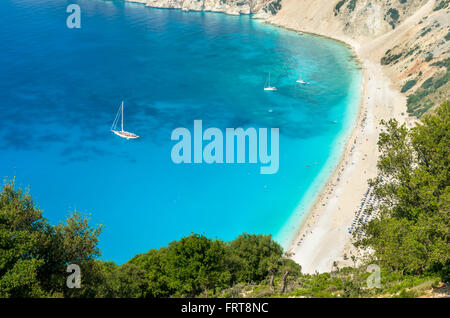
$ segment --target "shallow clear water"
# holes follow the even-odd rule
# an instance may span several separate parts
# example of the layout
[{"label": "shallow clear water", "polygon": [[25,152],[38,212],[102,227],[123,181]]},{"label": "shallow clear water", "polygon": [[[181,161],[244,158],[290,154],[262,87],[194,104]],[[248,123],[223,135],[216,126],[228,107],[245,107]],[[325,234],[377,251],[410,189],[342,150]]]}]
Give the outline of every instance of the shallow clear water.
[{"label": "shallow clear water", "polygon": [[[343,143],[353,127],[358,109],[361,74],[348,48],[331,40],[304,35],[263,24],[246,16],[238,17],[215,13],[187,12],[146,8],[139,4],[94,0],[70,1],[81,5],[82,29],[69,29],[65,26],[67,1],[5,0],[0,13],[0,102],[0,176],[15,176],[18,185],[30,185],[31,193],[50,221],[59,222],[75,209],[91,213],[92,223],[105,225],[100,244],[104,258],[121,263],[133,256],[195,232],[230,241],[242,232],[272,234],[285,245],[340,157]],[[193,128],[193,119],[201,119],[205,128],[280,127],[280,168],[276,175],[261,175],[256,164],[176,165],[171,161],[171,131],[178,127]],[[122,98],[126,104],[126,129],[143,136],[135,141],[124,141],[110,132],[110,127]],[[265,92],[262,88],[269,72],[278,92]],[[311,84],[302,87],[295,83],[299,74]]]}]

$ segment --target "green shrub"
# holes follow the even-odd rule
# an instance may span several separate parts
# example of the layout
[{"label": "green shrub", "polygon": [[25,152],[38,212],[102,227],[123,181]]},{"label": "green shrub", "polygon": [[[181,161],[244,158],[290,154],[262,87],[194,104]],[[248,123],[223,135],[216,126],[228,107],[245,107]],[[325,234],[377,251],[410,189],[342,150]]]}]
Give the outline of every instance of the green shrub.
[{"label": "green shrub", "polygon": [[407,81],[403,87],[402,86],[401,92],[404,93],[406,92],[416,85],[417,81],[415,80],[409,80],[411,81]]},{"label": "green shrub", "polygon": [[395,28],[395,24],[398,22],[400,14],[399,13],[397,9],[391,8],[387,11],[386,16],[388,16],[393,20],[388,23],[392,26],[393,30]]},{"label": "green shrub", "polygon": [[421,86],[421,88],[426,89],[430,88],[433,84],[433,77],[431,77],[427,79]]},{"label": "green shrub", "polygon": [[335,7],[334,11],[335,13],[335,17],[340,11],[341,7],[345,4],[346,0],[342,0],[338,2]]},{"label": "green shrub", "polygon": [[393,298],[416,298],[418,297],[418,293],[412,290],[408,291],[405,289],[403,289],[400,293],[399,295],[393,296]]},{"label": "green shrub", "polygon": [[357,0],[350,0],[350,1],[347,7],[350,11],[354,11],[354,10],[356,6]]},{"label": "green shrub", "polygon": [[400,54],[389,55],[385,55],[381,60],[381,64],[384,65],[388,65],[392,63],[397,63],[399,58],[403,56],[403,53],[398,53]]},{"label": "green shrub", "polygon": [[445,67],[446,67],[447,71],[449,71],[450,69],[450,58],[448,58],[446,59],[441,61],[437,61],[437,62],[431,64],[432,66]]},{"label": "green shrub", "polygon": [[434,88],[437,89],[441,87],[447,83],[450,79],[450,72],[446,72],[446,74],[445,74],[434,82]]},{"label": "green shrub", "polygon": [[422,37],[424,36],[432,30],[430,27],[429,28],[425,28],[421,31],[424,31],[419,35]]},{"label": "green shrub", "polygon": [[434,11],[437,11],[441,9],[447,8],[450,2],[450,0],[442,0],[434,9]]}]

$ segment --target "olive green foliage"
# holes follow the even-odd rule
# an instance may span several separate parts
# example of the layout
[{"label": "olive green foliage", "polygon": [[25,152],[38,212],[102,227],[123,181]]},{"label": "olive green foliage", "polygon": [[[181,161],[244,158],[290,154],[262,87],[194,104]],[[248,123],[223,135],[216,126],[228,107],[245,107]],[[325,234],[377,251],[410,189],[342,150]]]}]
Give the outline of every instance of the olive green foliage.
[{"label": "olive green foliage", "polygon": [[[261,282],[267,277],[270,271],[283,271],[286,267],[281,247],[268,236],[244,234],[229,243],[218,240],[211,240],[202,235],[193,234],[158,250],[154,249],[145,254],[136,256],[128,262],[135,265],[144,270],[148,286],[144,296],[149,297],[156,297],[213,295],[218,291],[229,287],[237,283]],[[295,263],[297,272],[301,269]],[[287,271],[293,272],[294,268]]]},{"label": "olive green foliage", "polygon": [[281,246],[271,240],[271,236],[267,236],[243,234],[230,243],[232,261],[232,265],[235,269],[235,280],[241,282],[261,281],[267,276],[269,266],[273,265],[272,263],[280,260],[283,253]]},{"label": "olive green foliage", "polygon": [[145,296],[145,292],[148,288],[148,282],[145,276],[145,271],[141,268],[133,264],[128,263],[118,266],[112,262],[106,262],[96,261],[96,267],[99,279],[96,283],[96,290],[95,297],[116,298],[139,298]]},{"label": "olive green foliage", "polygon": [[406,92],[413,87],[414,87],[417,82],[416,80],[410,80],[408,81],[407,81],[403,87],[402,86],[401,92],[404,93]]},{"label": "olive green foliage", "polygon": [[84,276],[88,281],[95,282],[94,258],[100,255],[100,250],[96,247],[101,227],[94,228],[90,227],[86,218],[81,214],[76,212],[68,217],[65,223],[52,226],[42,216],[41,210],[35,206],[31,196],[21,189],[15,190],[14,179],[4,185],[0,193],[0,297],[39,297],[84,296],[92,295],[92,290],[89,284],[83,288],[74,290],[66,288],[66,269],[68,264],[78,264],[81,268]]},{"label": "olive green foliage", "polygon": [[435,114],[424,116],[423,121],[414,128],[408,129],[394,120],[382,123],[386,131],[381,133],[378,145],[381,154],[378,164],[378,177],[370,181],[380,202],[380,216],[368,224],[364,229],[367,236],[357,243],[363,247],[369,247],[374,250],[374,256],[383,267],[412,274],[440,273],[444,280],[448,280],[450,257],[449,251],[450,193],[450,172],[449,168],[450,152],[450,102],[447,101],[437,109]]}]

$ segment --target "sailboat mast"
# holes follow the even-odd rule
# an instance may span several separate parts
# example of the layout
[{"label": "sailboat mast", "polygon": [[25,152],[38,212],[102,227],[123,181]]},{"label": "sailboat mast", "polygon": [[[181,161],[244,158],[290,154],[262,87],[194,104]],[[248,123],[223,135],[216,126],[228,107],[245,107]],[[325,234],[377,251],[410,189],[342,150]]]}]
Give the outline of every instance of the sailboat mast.
[{"label": "sailboat mast", "polygon": [[122,133],[124,131],[123,126],[123,112],[124,104],[122,100],[122,114],[121,129]]}]

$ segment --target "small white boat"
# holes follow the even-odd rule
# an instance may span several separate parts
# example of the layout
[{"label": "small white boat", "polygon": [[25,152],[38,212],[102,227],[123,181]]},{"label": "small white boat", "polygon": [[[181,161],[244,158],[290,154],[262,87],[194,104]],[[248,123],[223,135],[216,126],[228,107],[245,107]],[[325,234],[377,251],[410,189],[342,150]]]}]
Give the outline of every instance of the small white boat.
[{"label": "small white boat", "polygon": [[265,85],[264,90],[267,91],[275,91],[278,89],[275,87],[270,85],[270,74],[269,72],[268,78]]},{"label": "small white boat", "polygon": [[[114,121],[111,127],[111,131],[122,138],[129,139],[135,139],[139,138],[139,136],[135,134],[130,132],[124,131],[124,127],[123,123],[124,119],[124,104],[122,100],[122,103],[117,113]],[[121,130],[117,130],[117,125],[120,117],[121,119]]]},{"label": "small white boat", "polygon": [[300,75],[298,80],[296,80],[297,83],[302,84],[306,84],[306,81],[302,80],[300,77]]}]

